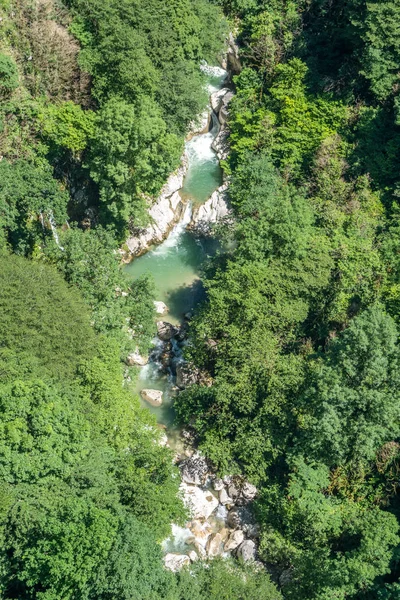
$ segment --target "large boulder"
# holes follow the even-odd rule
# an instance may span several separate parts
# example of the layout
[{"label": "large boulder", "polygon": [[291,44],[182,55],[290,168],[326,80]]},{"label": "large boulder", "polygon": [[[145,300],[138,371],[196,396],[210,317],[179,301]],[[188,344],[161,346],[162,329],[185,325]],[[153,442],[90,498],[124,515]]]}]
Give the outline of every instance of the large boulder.
[{"label": "large boulder", "polygon": [[170,340],[179,333],[179,329],[170,323],[163,321],[157,321],[157,334],[160,339],[165,342]]},{"label": "large boulder", "polygon": [[256,556],[256,546],[253,540],[245,540],[239,547],[237,553],[238,558],[240,558],[245,562],[254,561]]},{"label": "large boulder", "polygon": [[176,384],[179,388],[183,389],[198,382],[199,374],[199,369],[198,369],[189,363],[184,362],[180,362],[176,368]]},{"label": "large boulder", "polygon": [[157,314],[163,315],[167,313],[169,309],[165,303],[161,301],[154,301],[154,303],[155,309]]},{"label": "large boulder", "polygon": [[193,539],[190,543],[195,547],[197,552],[201,555],[203,554],[198,549],[198,545],[203,549],[205,549],[207,541],[209,537],[212,533],[212,529],[211,525],[207,521],[203,522],[199,520],[195,519],[188,524],[188,527],[193,535]]},{"label": "large boulder", "polygon": [[227,542],[225,543],[224,548],[225,551],[230,551],[234,550],[240,546],[243,543],[244,539],[244,532],[241,530],[237,530],[233,532],[232,532]]},{"label": "large boulder", "polygon": [[203,519],[207,520],[219,505],[217,498],[208,490],[203,490],[197,486],[189,485],[183,482],[180,484],[180,489],[182,493],[183,501],[195,519]]},{"label": "large boulder", "polygon": [[181,473],[181,477],[184,482],[188,484],[195,485],[202,485],[205,481],[208,475],[209,471],[209,467],[207,462],[205,458],[198,453],[197,453],[180,464]]},{"label": "large boulder", "polygon": [[227,524],[230,528],[235,529],[242,525],[242,520],[239,512],[237,509],[233,509],[229,511],[227,519]]},{"label": "large boulder", "polygon": [[165,568],[173,572],[177,572],[185,566],[190,564],[190,557],[186,555],[177,554],[173,553],[169,553],[165,555],[164,560]]},{"label": "large boulder", "polygon": [[159,390],[151,389],[142,389],[140,393],[141,397],[147,402],[153,406],[157,407],[161,406],[161,405],[163,401],[163,392]]},{"label": "large boulder", "polygon": [[190,122],[189,127],[189,133],[186,139],[190,139],[196,135],[199,135],[207,132],[209,128],[210,120],[210,112],[209,107],[201,114],[195,119]]},{"label": "large boulder", "polygon": [[217,556],[222,553],[221,552],[222,542],[222,538],[221,534],[217,532],[211,535],[208,540],[207,543],[206,549],[209,557],[213,557]]},{"label": "large boulder", "polygon": [[229,114],[229,105],[231,101],[234,96],[234,92],[228,91],[224,96],[222,99],[222,103],[219,111],[218,116],[219,123],[223,126],[226,124]]},{"label": "large boulder", "polygon": [[226,125],[222,127],[212,143],[212,147],[215,152],[220,160],[226,160],[229,154],[229,130]]},{"label": "large boulder", "polygon": [[126,359],[126,364],[129,366],[138,366],[142,367],[146,365],[148,362],[148,357],[146,357],[142,356],[139,352],[137,348],[133,353],[129,354]]},{"label": "large boulder", "polygon": [[228,185],[224,184],[224,185],[215,190],[208,200],[194,211],[191,223],[191,229],[202,235],[209,235],[213,225],[222,221],[228,217],[231,213],[226,193]]},{"label": "large boulder", "polygon": [[227,491],[224,487],[219,493],[219,500],[220,504],[225,505],[230,505],[234,504],[233,498],[229,496]]},{"label": "large boulder", "polygon": [[218,114],[223,104],[223,102],[224,96],[230,92],[229,88],[223,88],[219,90],[218,90],[211,94],[210,99],[211,106],[213,110],[216,114]]}]

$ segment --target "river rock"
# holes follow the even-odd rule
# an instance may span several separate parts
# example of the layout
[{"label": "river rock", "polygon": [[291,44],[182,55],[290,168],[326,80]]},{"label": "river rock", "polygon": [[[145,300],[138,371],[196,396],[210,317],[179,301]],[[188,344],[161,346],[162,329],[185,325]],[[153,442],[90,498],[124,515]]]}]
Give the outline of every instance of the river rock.
[{"label": "river rock", "polygon": [[139,352],[137,348],[133,353],[129,354],[126,359],[126,364],[129,366],[138,366],[142,367],[146,365],[148,362],[148,358],[142,356]]},{"label": "river rock", "polygon": [[219,503],[216,497],[208,490],[203,490],[197,486],[189,485],[183,482],[182,482],[180,487],[183,497],[184,503],[192,514],[194,518],[207,520],[217,507]]},{"label": "river rock", "polygon": [[187,139],[191,139],[193,136],[205,133],[209,130],[210,120],[210,111],[211,110],[207,109],[200,115],[195,119],[190,122],[189,127],[189,133]]},{"label": "river rock", "polygon": [[224,484],[222,479],[218,478],[217,478],[213,480],[212,484],[215,491],[221,491],[223,488],[224,490]]},{"label": "river rock", "polygon": [[188,554],[189,557],[191,562],[195,562],[199,559],[199,555],[193,550],[190,550]]},{"label": "river rock", "polygon": [[158,321],[157,324],[157,334],[159,338],[163,341],[168,341],[172,339],[178,332],[179,334],[179,328],[176,327],[170,323],[163,321]]},{"label": "river rock", "polygon": [[228,493],[224,487],[219,493],[219,500],[220,504],[225,505],[230,505],[234,504],[234,502],[232,498],[228,495]]},{"label": "river rock", "polygon": [[191,229],[197,233],[203,235],[209,235],[213,225],[220,222],[228,217],[231,213],[226,193],[228,185],[224,184],[214,191],[210,198],[202,205],[194,211],[191,223]]},{"label": "river rock", "polygon": [[233,509],[229,511],[227,519],[227,524],[230,528],[234,529],[238,528],[241,524],[241,517],[239,512],[237,509]]},{"label": "river rock", "polygon": [[245,562],[255,561],[256,551],[256,546],[253,540],[245,540],[239,547],[237,551],[237,556]]},{"label": "river rock", "polygon": [[229,154],[229,130],[226,125],[222,127],[212,143],[212,147],[218,156],[219,160],[226,160]]},{"label": "river rock", "polygon": [[196,544],[200,544],[200,546],[204,549],[206,545],[208,538],[212,532],[212,528],[209,522],[205,521],[204,523],[199,520],[193,520],[188,524],[188,528],[189,528],[194,537],[194,541],[190,543],[192,543],[196,548]]},{"label": "river rock", "polygon": [[154,301],[154,303],[155,309],[157,314],[163,315],[167,313],[169,309],[165,303],[161,301]]},{"label": "river rock", "polygon": [[223,96],[221,106],[218,115],[218,119],[221,126],[223,126],[226,124],[229,114],[229,105],[231,101],[235,94],[231,91],[229,91]]},{"label": "river rock", "polygon": [[176,371],[176,383],[179,388],[184,389],[189,386],[199,382],[200,371],[193,365],[189,363],[184,362],[180,362],[177,366]]},{"label": "river rock", "polygon": [[211,106],[213,110],[216,114],[218,114],[223,104],[223,100],[224,96],[230,92],[229,88],[223,88],[211,94],[210,100]]},{"label": "river rock", "polygon": [[227,542],[225,543],[224,548],[225,551],[230,551],[234,550],[242,544],[244,540],[244,532],[241,530],[237,530],[233,532],[232,532]]},{"label": "river rock", "polygon": [[198,453],[195,453],[193,456],[182,462],[180,466],[182,479],[185,483],[193,485],[202,485],[205,481],[209,472],[209,467],[207,462],[205,458]]},{"label": "river rock", "polygon": [[194,542],[194,546],[199,557],[203,559],[205,559],[207,556],[206,550],[205,549],[198,541]]},{"label": "river rock", "polygon": [[222,540],[223,542],[221,534],[217,532],[210,536],[207,542],[207,546],[206,549],[209,557],[213,557],[218,556],[221,552]]},{"label": "river rock", "polygon": [[188,165],[188,160],[185,153],[181,158],[181,165],[175,172],[171,174],[166,183],[163,187],[159,196],[149,209],[148,212],[151,222],[149,226],[145,228],[134,228],[130,237],[126,240],[124,253],[130,257],[138,256],[147,250],[152,244],[161,242],[167,235],[172,227],[183,213],[184,205],[181,199],[179,192],[183,185],[183,181],[187,171]]},{"label": "river rock", "polygon": [[244,499],[248,501],[252,501],[255,497],[257,494],[257,490],[256,486],[253,485],[248,482],[245,482],[241,490],[241,494],[243,495]]},{"label": "river rock", "polygon": [[168,372],[169,367],[170,368],[172,360],[172,346],[171,342],[165,342],[163,346],[162,350],[159,356],[159,360],[162,366],[164,372]]},{"label": "river rock", "polygon": [[171,553],[165,554],[164,560],[165,568],[173,572],[177,572],[185,566],[190,565],[190,560],[189,556]]},{"label": "river rock", "polygon": [[142,398],[150,404],[156,407],[161,406],[163,399],[163,392],[159,390],[151,389],[143,389],[140,393]]}]

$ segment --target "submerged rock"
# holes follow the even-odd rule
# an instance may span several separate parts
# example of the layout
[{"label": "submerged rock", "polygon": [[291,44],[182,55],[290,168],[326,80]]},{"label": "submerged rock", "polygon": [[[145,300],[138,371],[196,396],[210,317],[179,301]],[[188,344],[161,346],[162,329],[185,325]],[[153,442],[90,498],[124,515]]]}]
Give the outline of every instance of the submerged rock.
[{"label": "submerged rock", "polygon": [[163,392],[159,390],[151,389],[143,389],[140,393],[142,398],[150,404],[156,407],[161,406],[163,399]]},{"label": "submerged rock", "polygon": [[165,555],[164,560],[165,567],[173,572],[176,572],[180,570],[185,566],[190,564],[190,560],[189,556],[179,554],[169,553]]}]

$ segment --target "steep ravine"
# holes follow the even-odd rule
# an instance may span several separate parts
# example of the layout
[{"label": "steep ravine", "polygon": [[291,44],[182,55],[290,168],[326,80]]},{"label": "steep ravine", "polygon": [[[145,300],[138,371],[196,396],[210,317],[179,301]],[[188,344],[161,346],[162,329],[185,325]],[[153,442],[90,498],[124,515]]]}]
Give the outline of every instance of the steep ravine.
[{"label": "steep ravine", "polygon": [[[223,87],[228,75],[220,67],[204,67],[209,76],[210,104],[209,112],[198,120],[198,130],[190,134],[186,143],[183,175],[180,189],[176,189],[178,175],[174,173],[164,188],[159,204],[171,207],[170,196],[166,196],[165,189],[177,195],[174,202],[179,208],[180,218],[164,241],[143,254],[149,242],[144,239],[152,232],[143,233],[140,249],[133,241],[130,248],[138,248],[137,254],[142,254],[126,267],[132,278],[149,271],[155,280],[158,295],[157,310],[160,315],[157,337],[154,341],[154,348],[148,360],[136,355],[129,357],[130,363],[141,366],[137,388],[144,405],[154,412],[160,425],[165,428],[165,441],[175,452],[176,460],[181,470],[181,492],[192,517],[184,528],[173,525],[171,537],[163,542],[166,567],[175,570],[192,561],[202,558],[234,553],[246,560],[254,560],[256,552],[257,527],[247,506],[257,493],[255,487],[237,477],[228,477],[223,480],[216,478],[205,458],[193,450],[188,432],[177,431],[173,426],[174,416],[173,403],[180,390],[195,380],[198,375],[185,365],[183,355],[186,338],[187,323],[196,304],[201,299],[202,290],[199,272],[202,264],[208,254],[213,252],[215,243],[207,237],[212,224],[228,217],[229,210],[225,197],[226,185],[223,185],[219,160],[226,156],[227,144],[224,126],[232,93],[229,88]],[[162,231],[164,226],[156,222],[152,231]],[[167,210],[170,221],[176,219]]]}]

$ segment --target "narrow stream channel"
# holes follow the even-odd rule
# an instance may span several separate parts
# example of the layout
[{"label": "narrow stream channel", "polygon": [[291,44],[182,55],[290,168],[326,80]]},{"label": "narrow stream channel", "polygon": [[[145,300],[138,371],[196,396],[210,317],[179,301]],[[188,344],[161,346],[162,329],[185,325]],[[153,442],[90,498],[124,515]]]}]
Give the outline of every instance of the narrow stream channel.
[{"label": "narrow stream channel", "polygon": [[[189,165],[181,193],[182,198],[187,202],[184,214],[180,222],[176,225],[163,243],[131,262],[126,268],[129,277],[134,279],[145,273],[151,274],[155,282],[157,298],[168,306],[169,312],[161,319],[177,325],[182,322],[185,314],[193,309],[201,299],[203,292],[199,276],[201,267],[208,254],[214,252],[215,244],[197,240],[186,227],[191,221],[192,207],[203,204],[222,183],[222,174],[218,159],[211,146],[219,128],[218,120],[214,114],[209,132],[192,137],[186,144],[186,149]],[[172,390],[173,382],[171,376],[163,373],[157,360],[151,357],[149,363],[140,370],[137,386],[137,391],[148,388],[164,391],[163,404],[159,407],[154,407],[143,401],[143,405],[155,414],[158,422],[166,427],[169,440],[172,446],[177,434],[173,427],[174,416],[173,405],[174,395]],[[212,67],[207,74],[208,89],[210,94],[222,88],[227,75],[223,69]],[[156,349],[159,341],[154,339]],[[157,350],[152,356],[157,357]]]}]

